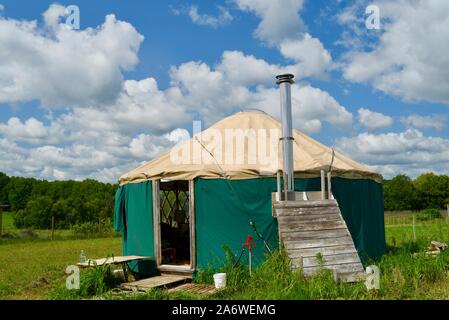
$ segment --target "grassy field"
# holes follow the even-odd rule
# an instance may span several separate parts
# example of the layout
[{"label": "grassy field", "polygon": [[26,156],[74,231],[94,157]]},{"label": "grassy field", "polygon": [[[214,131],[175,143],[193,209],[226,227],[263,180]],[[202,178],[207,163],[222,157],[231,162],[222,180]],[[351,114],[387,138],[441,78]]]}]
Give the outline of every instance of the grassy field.
[{"label": "grassy field", "polygon": [[8,212],[3,212],[3,229],[6,230],[12,229],[16,228],[14,226],[12,214]]},{"label": "grassy field", "polygon": [[[449,221],[443,218],[430,221],[416,221],[413,228],[413,216],[409,213],[402,213],[397,216],[386,215],[386,238],[389,252],[380,260],[369,263],[379,266],[381,273],[381,290],[367,292],[363,283],[351,284],[336,284],[333,280],[332,275],[326,272],[313,278],[305,279],[298,273],[290,273],[288,260],[281,252],[270,258],[250,276],[246,267],[232,268],[232,262],[223,265],[220,270],[228,273],[228,288],[211,298],[230,299],[449,299],[449,249],[436,257],[426,256],[425,251],[431,240],[449,243]],[[70,292],[58,291],[65,282],[65,267],[78,261],[80,250],[84,250],[88,256],[93,258],[102,257],[112,254],[119,255],[121,251],[121,241],[120,237],[79,240],[75,240],[62,235],[60,240],[39,239],[29,240],[13,239],[8,242],[0,242],[0,299],[45,299],[50,297],[57,298],[82,298]],[[131,296],[120,296],[102,293],[102,298],[111,299],[194,299],[201,297],[183,294],[169,294],[157,289],[144,295]],[[196,280],[205,283],[212,283],[212,275],[216,270],[203,270]],[[92,273],[82,271],[82,278],[86,281],[98,281],[98,273],[92,277]]]},{"label": "grassy field", "polygon": [[102,257],[113,254],[116,255],[121,255],[121,239],[116,237],[114,238],[108,238],[77,240],[33,241],[3,244],[0,245],[0,299],[45,299],[50,291],[65,281],[66,276],[64,272],[66,266],[76,263],[79,259],[80,250],[84,250],[87,256],[95,258]]}]

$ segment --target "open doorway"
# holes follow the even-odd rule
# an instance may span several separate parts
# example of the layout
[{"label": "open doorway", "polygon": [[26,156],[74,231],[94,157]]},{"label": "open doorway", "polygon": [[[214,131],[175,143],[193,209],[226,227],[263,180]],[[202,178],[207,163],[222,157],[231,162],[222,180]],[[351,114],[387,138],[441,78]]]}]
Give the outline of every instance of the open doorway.
[{"label": "open doorway", "polygon": [[160,260],[162,265],[167,265],[187,267],[191,267],[191,255],[190,226],[191,220],[189,181],[173,181],[165,182],[161,181],[159,187],[159,200],[160,208],[159,212],[160,230]]}]

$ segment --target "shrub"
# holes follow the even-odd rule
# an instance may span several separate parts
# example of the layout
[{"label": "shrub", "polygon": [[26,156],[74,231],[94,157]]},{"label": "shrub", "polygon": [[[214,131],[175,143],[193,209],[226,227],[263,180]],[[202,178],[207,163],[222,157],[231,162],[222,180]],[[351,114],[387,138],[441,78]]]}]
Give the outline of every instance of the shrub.
[{"label": "shrub", "polygon": [[77,224],[71,227],[74,233],[77,237],[89,237],[96,236],[111,235],[113,232],[113,225],[111,219],[103,219],[98,222],[88,222]]},{"label": "shrub", "polygon": [[417,219],[421,221],[426,221],[433,220],[441,218],[441,214],[439,209],[436,209],[432,208],[430,209],[426,209],[422,211],[417,215]]},{"label": "shrub", "polygon": [[80,289],[68,290],[65,285],[61,286],[52,292],[50,294],[49,298],[55,300],[65,300],[85,298],[89,298],[103,294],[116,287],[120,284],[120,280],[114,276],[110,265],[104,265],[100,266],[97,266],[93,269],[88,270],[80,274]]}]

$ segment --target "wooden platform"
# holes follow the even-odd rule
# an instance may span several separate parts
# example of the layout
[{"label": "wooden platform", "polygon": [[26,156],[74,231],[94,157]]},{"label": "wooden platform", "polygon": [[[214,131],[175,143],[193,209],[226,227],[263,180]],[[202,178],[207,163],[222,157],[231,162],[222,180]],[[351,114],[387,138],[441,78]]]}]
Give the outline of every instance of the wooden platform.
[{"label": "wooden platform", "polygon": [[293,270],[301,267],[305,276],[313,275],[321,268],[331,269],[338,280],[349,282],[356,281],[364,275],[364,270],[351,236],[343,218],[336,200],[295,201],[283,201],[274,203],[279,226],[279,236],[284,245],[291,260]]},{"label": "wooden platform", "polygon": [[77,266],[84,267],[90,267],[106,265],[113,264],[120,264],[129,262],[134,261],[146,259],[147,259],[151,257],[139,256],[116,256],[114,257],[105,258],[94,260],[90,259],[85,262],[81,263],[77,263]]},{"label": "wooden platform", "polygon": [[168,290],[168,292],[183,292],[196,294],[201,295],[211,295],[217,292],[218,290],[212,285],[206,285],[190,283],[188,283],[173,288]]},{"label": "wooden platform", "polygon": [[122,289],[136,292],[137,291],[145,292],[151,289],[156,288],[162,288],[167,289],[177,285],[183,284],[192,281],[190,277],[175,275],[162,275],[160,276],[156,276],[149,278],[132,282],[124,283],[120,286]]}]

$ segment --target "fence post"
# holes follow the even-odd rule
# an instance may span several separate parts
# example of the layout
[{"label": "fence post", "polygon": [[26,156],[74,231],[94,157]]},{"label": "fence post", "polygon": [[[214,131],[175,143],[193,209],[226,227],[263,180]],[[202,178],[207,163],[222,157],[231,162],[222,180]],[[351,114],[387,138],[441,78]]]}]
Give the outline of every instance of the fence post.
[{"label": "fence post", "polygon": [[415,219],[415,214],[413,214],[413,237],[415,243],[416,241],[416,234]]},{"label": "fence post", "polygon": [[54,216],[52,216],[52,219],[51,223],[52,227],[51,240],[54,240],[54,236],[55,226]]}]

